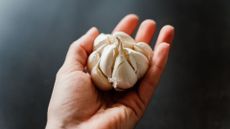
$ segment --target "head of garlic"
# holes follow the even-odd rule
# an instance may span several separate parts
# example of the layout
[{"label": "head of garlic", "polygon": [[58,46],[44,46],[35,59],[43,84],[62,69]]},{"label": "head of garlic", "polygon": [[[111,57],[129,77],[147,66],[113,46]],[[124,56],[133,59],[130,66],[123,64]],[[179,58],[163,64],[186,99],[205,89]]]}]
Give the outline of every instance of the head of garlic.
[{"label": "head of garlic", "polygon": [[144,75],[148,68],[150,60],[152,56],[152,50],[150,46],[146,43],[142,42],[136,42],[132,37],[127,34],[123,32],[116,32],[112,34],[100,34],[95,40],[93,46],[93,51],[88,58],[87,67],[91,75],[93,81],[98,88],[102,90],[109,90],[114,88],[116,90],[124,90],[133,87],[138,80]]}]

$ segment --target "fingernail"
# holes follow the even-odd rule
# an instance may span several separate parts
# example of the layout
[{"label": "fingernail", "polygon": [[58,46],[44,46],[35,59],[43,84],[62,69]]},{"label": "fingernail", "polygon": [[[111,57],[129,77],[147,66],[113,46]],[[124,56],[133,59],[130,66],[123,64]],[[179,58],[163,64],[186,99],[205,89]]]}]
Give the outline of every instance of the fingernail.
[{"label": "fingernail", "polygon": [[96,31],[98,31],[96,27],[92,27],[85,33],[87,34],[91,34]]},{"label": "fingernail", "polygon": [[129,17],[133,17],[137,19],[139,19],[139,16],[137,14],[131,13],[127,15],[126,14],[126,18],[128,16]]}]

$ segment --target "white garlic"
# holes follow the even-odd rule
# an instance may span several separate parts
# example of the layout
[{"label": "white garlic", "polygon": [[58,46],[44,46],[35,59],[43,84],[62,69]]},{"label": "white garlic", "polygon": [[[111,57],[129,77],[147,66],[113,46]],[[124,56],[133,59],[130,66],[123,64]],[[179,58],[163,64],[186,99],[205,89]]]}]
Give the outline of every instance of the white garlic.
[{"label": "white garlic", "polygon": [[150,61],[153,53],[151,47],[147,43],[141,42],[136,42],[132,37],[127,34],[123,32],[116,32],[113,34],[101,34],[94,40],[93,49],[94,50],[90,55],[88,59],[87,67],[91,74],[92,79],[96,86],[100,89],[105,90],[109,90],[113,88],[116,90],[124,90],[133,87],[138,80],[143,77],[149,66]]}]

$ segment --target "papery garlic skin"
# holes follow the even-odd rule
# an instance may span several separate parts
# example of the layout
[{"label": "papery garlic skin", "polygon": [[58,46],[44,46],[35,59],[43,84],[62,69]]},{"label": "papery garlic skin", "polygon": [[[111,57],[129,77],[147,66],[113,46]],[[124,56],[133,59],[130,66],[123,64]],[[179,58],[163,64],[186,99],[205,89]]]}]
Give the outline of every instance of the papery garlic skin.
[{"label": "papery garlic skin", "polygon": [[132,37],[127,34],[123,32],[116,32],[112,34],[100,34],[95,40],[93,46],[93,51],[90,55],[88,59],[87,66],[90,73],[93,81],[98,88],[102,90],[109,90],[114,88],[116,90],[124,90],[133,87],[138,80],[139,79],[144,76],[149,66],[149,63],[152,57],[152,50],[150,46],[146,43],[142,42],[136,42]]},{"label": "papery garlic skin", "polygon": [[152,48],[150,47],[149,46],[147,43],[141,42],[139,42],[134,45],[134,50],[144,54],[149,60],[151,60],[153,52],[152,53]]},{"label": "papery garlic skin", "polygon": [[100,56],[99,52],[95,51],[93,52],[92,52],[88,59],[89,62],[90,60],[90,64],[88,61],[87,66],[89,71],[92,71],[93,67],[96,66],[100,58]]},{"label": "papery garlic skin", "polygon": [[118,52],[116,52],[117,50],[116,51],[117,45],[115,44],[111,44],[107,46],[106,46],[103,51],[103,55],[102,53],[101,58],[99,65],[100,68],[103,73],[109,78],[111,78],[112,77],[113,67],[114,62],[117,56]]},{"label": "papery garlic skin", "polygon": [[145,73],[148,68],[148,65],[145,64],[149,64],[149,60],[148,59],[145,55],[141,54],[138,52],[131,49],[127,49],[126,47],[126,49],[128,53],[128,57],[130,61],[131,66],[133,66],[135,71],[138,78],[141,78]]},{"label": "papery garlic skin", "polygon": [[113,34],[113,36],[121,40],[122,40],[122,46],[125,48],[131,48],[132,49],[134,45],[135,41],[134,39],[127,34],[123,32],[117,32]]},{"label": "papery garlic skin", "polygon": [[93,69],[91,71],[91,76],[93,81],[100,89],[104,90],[108,90],[112,89],[112,85],[111,84],[108,80],[103,74],[99,68],[97,63],[95,67],[93,67]]}]

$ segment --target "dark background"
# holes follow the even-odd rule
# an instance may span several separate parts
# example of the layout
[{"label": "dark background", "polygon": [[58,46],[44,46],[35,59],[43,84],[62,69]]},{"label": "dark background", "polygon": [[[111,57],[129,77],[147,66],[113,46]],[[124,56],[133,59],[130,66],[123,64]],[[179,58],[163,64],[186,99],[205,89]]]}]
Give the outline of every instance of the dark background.
[{"label": "dark background", "polygon": [[[40,129],[45,127],[47,107],[52,90],[56,72],[63,62],[66,53],[70,43],[86,32],[91,26],[97,26],[102,32],[109,33],[121,18],[129,13],[135,13],[139,15],[141,20],[148,18],[154,19],[158,24],[158,29],[157,34],[162,26],[166,24],[172,24],[176,29],[176,35],[167,67],[154,97],[143,118],[137,125],[137,129],[149,128],[156,129],[230,129],[230,18],[230,1],[212,0],[143,0],[139,1],[129,0],[90,0],[0,0],[0,129]],[[156,38],[154,38],[153,45]]]}]

